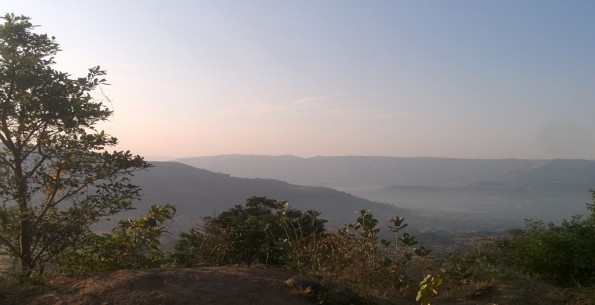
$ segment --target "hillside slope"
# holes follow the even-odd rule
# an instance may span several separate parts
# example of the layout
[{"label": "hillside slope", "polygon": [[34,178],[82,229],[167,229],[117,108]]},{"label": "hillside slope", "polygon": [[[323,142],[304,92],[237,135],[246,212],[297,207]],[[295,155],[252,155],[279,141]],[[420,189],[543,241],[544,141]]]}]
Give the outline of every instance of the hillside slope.
[{"label": "hillside slope", "polygon": [[256,179],[238,178],[227,175],[196,168],[184,164],[172,162],[154,162],[154,167],[147,171],[136,173],[132,182],[142,187],[143,198],[136,206],[138,210],[131,214],[137,214],[146,210],[151,204],[160,203],[171,203],[177,207],[177,216],[176,220],[180,226],[186,228],[198,222],[200,217],[217,214],[239,204],[243,204],[248,197],[255,196],[264,196],[280,200],[287,200],[292,207],[302,210],[314,209],[322,213],[322,218],[329,220],[330,224],[344,224],[355,220],[355,211],[366,209],[370,210],[376,215],[386,218],[396,215],[410,215],[409,211],[387,204],[377,203],[325,187],[311,187],[294,185],[281,181],[269,179]]},{"label": "hillside slope", "polygon": [[531,218],[557,222],[585,212],[585,203],[591,201],[588,190],[595,187],[595,161],[585,160],[529,160],[507,159],[485,160],[425,158],[366,157],[362,156],[301,158],[289,156],[226,155],[180,159],[181,162],[215,171],[243,177],[268,177],[306,185],[318,185],[335,188],[372,201],[387,203],[403,208],[417,211],[422,215],[421,220],[426,228],[433,227],[450,229],[459,225],[479,230],[503,230],[524,225],[524,219]]}]

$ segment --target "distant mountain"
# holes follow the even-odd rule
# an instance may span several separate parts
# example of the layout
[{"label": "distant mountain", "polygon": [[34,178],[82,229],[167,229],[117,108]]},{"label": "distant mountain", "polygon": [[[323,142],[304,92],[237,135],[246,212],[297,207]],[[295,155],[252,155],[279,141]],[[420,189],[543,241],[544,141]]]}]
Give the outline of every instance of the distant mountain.
[{"label": "distant mountain", "polygon": [[585,186],[595,187],[595,162],[587,160],[576,160],[568,159],[566,160],[552,160],[540,166],[516,175],[510,178],[507,182],[511,184],[527,185],[548,184],[587,185]]},{"label": "distant mountain", "polygon": [[301,185],[318,185],[338,189],[375,202],[389,203],[399,207],[417,211],[422,216],[418,221],[431,228],[430,219],[445,227],[453,228],[457,221],[476,224],[478,228],[490,228],[521,227],[527,217],[549,221],[556,221],[586,212],[584,203],[591,201],[588,190],[595,187],[595,162],[588,160],[526,160],[512,159],[482,160],[427,158],[365,157],[325,157],[301,158],[289,156],[225,155],[221,156],[180,159],[179,161],[197,167],[242,177],[278,179]]},{"label": "distant mountain", "polygon": [[201,157],[178,159],[177,161],[196,167],[246,178],[271,178],[302,185],[313,185],[330,187],[349,192],[376,189],[396,185],[449,186],[461,186],[480,183],[499,183],[514,186],[521,184],[526,185],[550,183],[590,185],[595,188],[595,162],[587,160],[536,160],[502,159],[489,160],[473,159],[417,158],[381,157],[361,157],[357,156],[300,158],[291,156],[224,155],[223,156]]},{"label": "distant mountain", "polygon": [[[293,157],[224,156],[195,159],[204,166],[221,172],[229,168],[232,175],[214,172],[175,162],[154,162],[155,167],[135,174],[133,182],[143,188],[143,199],[135,205],[137,210],[119,215],[119,218],[136,216],[145,212],[151,203],[173,203],[178,209],[175,227],[179,230],[185,230],[200,222],[201,217],[215,215],[245,201],[250,196],[260,196],[289,201],[291,206],[301,210],[315,209],[335,227],[355,221],[355,210],[370,209],[377,218],[384,221],[395,215],[404,216],[413,229],[437,231],[502,230],[522,226],[524,218],[531,218],[555,221],[585,212],[584,203],[590,200],[587,190],[595,185],[592,179],[595,168],[592,160],[471,160],[416,158],[342,157],[325,157],[305,159]],[[240,172],[256,176],[275,174],[294,181],[310,182],[292,184],[276,179],[233,177]],[[330,184],[350,189],[350,193],[329,188]],[[322,186],[302,186],[319,182]],[[230,170],[238,165],[238,170]]]},{"label": "distant mountain", "polygon": [[178,227],[186,229],[195,224],[204,216],[213,216],[238,204],[243,204],[248,197],[255,196],[264,196],[280,200],[288,200],[291,206],[304,211],[314,209],[322,213],[321,217],[336,225],[353,222],[355,218],[355,211],[366,209],[370,210],[381,219],[397,215],[408,217],[412,212],[387,204],[377,203],[325,187],[311,187],[294,185],[277,180],[269,179],[256,179],[238,178],[193,167],[181,163],[169,162],[152,162],[155,166],[149,170],[136,173],[132,182],[143,188],[143,198],[141,202],[136,204],[137,210],[127,215],[137,215],[145,212],[151,204],[160,203],[171,203],[177,207],[177,219]]},{"label": "distant mountain", "polygon": [[[501,223],[518,227],[524,226],[524,219],[537,219],[545,221],[558,222],[564,218],[569,219],[572,215],[586,214],[585,203],[590,201],[590,195],[586,186],[559,184],[547,184],[513,187],[500,184],[489,184],[485,183],[458,187],[454,186],[443,187],[431,186],[406,186],[402,185],[392,186],[380,189],[355,192],[355,195],[374,201],[390,203],[403,208],[424,211],[434,214],[447,213],[479,217],[483,219],[492,219],[509,220]],[[495,223],[494,228],[504,228],[501,224]]]}]

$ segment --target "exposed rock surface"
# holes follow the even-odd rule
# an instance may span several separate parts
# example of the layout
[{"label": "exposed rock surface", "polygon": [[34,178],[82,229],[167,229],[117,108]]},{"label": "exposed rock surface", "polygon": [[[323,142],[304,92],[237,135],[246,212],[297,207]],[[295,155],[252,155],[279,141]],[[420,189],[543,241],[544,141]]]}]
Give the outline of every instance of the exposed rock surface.
[{"label": "exposed rock surface", "polygon": [[292,288],[283,283],[294,275],[272,269],[260,268],[226,267],[214,267],[212,268],[171,269],[122,270],[81,279],[63,278],[52,281],[48,291],[19,300],[18,304],[77,305],[116,305],[120,304],[155,305],[208,304],[261,305],[277,304],[298,305],[311,304],[306,300],[292,293]]}]

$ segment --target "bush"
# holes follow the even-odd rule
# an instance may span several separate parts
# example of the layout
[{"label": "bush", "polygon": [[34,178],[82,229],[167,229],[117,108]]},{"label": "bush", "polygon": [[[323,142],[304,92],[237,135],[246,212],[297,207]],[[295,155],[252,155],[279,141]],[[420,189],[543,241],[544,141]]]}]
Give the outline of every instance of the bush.
[{"label": "bush", "polygon": [[[423,278],[432,260],[427,257],[429,250],[422,247],[418,249],[412,247],[417,243],[414,237],[405,233],[395,240],[400,247],[390,246],[391,242],[384,240],[379,240],[380,222],[367,210],[358,211],[356,222],[347,225],[333,233],[326,232],[323,225],[326,221],[318,218],[319,213],[315,211],[302,212],[289,207],[287,203],[264,197],[250,197],[243,206],[239,205],[214,217],[206,217],[202,226],[194,228],[181,235],[171,256],[174,265],[186,267],[234,264],[267,264],[281,267],[320,279],[325,286],[324,295],[318,296],[322,304],[333,304],[339,295],[346,295],[345,291],[352,291],[349,303],[360,304],[376,299],[389,299],[409,288]],[[405,226],[402,218],[394,217],[388,231],[396,233]]]},{"label": "bush", "polygon": [[[517,230],[510,233],[508,237],[500,242],[504,262],[526,273],[540,276],[546,279],[552,280],[562,284],[593,285],[595,280],[595,203],[586,205],[591,214],[589,217],[575,216],[568,220],[564,219],[560,225],[552,223],[545,225],[542,221],[527,220],[526,230]],[[595,202],[595,190],[591,192]]]},{"label": "bush", "polygon": [[62,274],[91,274],[96,272],[123,269],[160,267],[165,261],[165,256],[161,248],[160,238],[165,231],[164,223],[172,219],[175,213],[175,208],[169,204],[164,206],[154,205],[146,215],[138,218],[121,221],[111,232],[99,235],[89,231],[83,239],[83,243],[79,246],[66,249],[63,254],[56,260]]},{"label": "bush", "polygon": [[500,263],[500,252],[497,246],[499,242],[495,239],[486,237],[474,238],[469,239],[469,243],[463,251],[459,249],[452,251],[445,251],[441,260],[441,264],[440,268],[445,280],[451,285],[455,286],[493,282],[504,277],[505,274]]},{"label": "bush", "polygon": [[318,219],[319,213],[315,211],[302,212],[289,207],[287,202],[261,197],[252,197],[247,199],[244,206],[239,205],[214,217],[205,217],[203,227],[193,228],[190,232],[181,234],[180,238],[171,256],[176,266],[191,266],[262,263],[272,265],[280,265],[289,264],[295,254],[295,249],[301,247],[303,243],[324,233],[324,224],[326,220]]}]

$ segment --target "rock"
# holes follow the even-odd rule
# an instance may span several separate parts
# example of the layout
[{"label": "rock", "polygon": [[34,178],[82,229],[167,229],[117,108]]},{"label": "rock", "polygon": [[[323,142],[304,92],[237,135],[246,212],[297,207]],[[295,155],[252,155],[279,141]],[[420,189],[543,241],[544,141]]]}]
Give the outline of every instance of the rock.
[{"label": "rock", "polygon": [[308,277],[296,275],[285,281],[285,285],[286,284],[291,287],[300,289],[305,290],[309,288],[309,289],[319,291],[322,287],[321,283],[314,279]]}]

